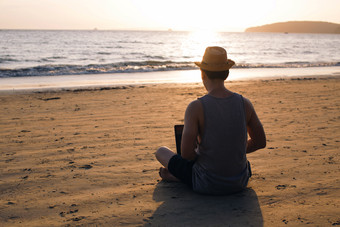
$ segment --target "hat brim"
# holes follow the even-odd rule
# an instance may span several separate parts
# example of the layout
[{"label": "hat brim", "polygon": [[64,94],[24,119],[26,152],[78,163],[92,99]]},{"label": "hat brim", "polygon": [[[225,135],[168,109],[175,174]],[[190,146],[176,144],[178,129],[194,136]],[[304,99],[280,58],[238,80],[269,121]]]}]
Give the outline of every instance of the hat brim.
[{"label": "hat brim", "polygon": [[230,69],[236,63],[233,60],[229,59],[226,60],[228,61],[222,64],[208,64],[204,62],[194,62],[198,67],[204,70],[217,72],[218,71],[225,71]]}]

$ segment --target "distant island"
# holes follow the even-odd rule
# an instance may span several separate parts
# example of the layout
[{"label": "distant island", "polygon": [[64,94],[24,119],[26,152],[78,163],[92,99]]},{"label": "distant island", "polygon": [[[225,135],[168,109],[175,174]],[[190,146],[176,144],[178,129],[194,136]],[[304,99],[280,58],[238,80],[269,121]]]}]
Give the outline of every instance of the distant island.
[{"label": "distant island", "polygon": [[288,22],[282,22],[276,23],[260,26],[247,28],[244,32],[265,32],[286,33],[321,33],[340,34],[340,24],[326,22],[304,21],[290,21]]}]

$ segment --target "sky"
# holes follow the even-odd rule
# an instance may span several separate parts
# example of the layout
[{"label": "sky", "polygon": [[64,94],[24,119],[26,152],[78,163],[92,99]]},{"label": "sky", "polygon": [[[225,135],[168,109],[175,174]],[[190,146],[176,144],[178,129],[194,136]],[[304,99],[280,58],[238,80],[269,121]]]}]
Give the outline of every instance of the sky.
[{"label": "sky", "polygon": [[94,0],[0,0],[0,29],[78,29],[127,30],[165,30],[196,31],[205,30],[235,32],[241,32],[250,27],[278,22],[293,21],[324,21],[336,23],[340,23],[340,0],[216,0]]}]

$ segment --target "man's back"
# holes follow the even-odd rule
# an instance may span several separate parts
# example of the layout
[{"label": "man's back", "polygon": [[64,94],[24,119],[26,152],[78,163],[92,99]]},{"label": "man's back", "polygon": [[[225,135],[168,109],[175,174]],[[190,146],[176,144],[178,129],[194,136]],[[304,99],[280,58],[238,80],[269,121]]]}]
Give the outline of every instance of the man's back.
[{"label": "man's back", "polygon": [[204,130],[202,140],[197,153],[197,159],[193,167],[193,188],[197,191],[204,193],[215,194],[224,193],[229,190],[232,192],[242,190],[247,184],[249,173],[247,167],[246,151],[247,137],[246,118],[242,96],[235,93],[227,98],[218,98],[208,95],[200,98],[203,107],[204,117]]},{"label": "man's back", "polygon": [[204,132],[201,143],[198,150],[198,157],[195,163],[206,170],[221,176],[230,177],[239,174],[246,167],[246,150],[247,136],[246,119],[242,95],[241,96],[235,93],[233,95],[226,98],[217,98],[209,95],[203,96],[200,100],[203,106],[204,116]]}]

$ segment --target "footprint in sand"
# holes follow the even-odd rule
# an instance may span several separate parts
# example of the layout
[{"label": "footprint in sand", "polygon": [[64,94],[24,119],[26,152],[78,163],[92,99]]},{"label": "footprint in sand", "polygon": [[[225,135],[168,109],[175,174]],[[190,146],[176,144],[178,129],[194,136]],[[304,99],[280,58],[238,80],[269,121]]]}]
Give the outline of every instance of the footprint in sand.
[{"label": "footprint in sand", "polygon": [[85,165],[84,165],[78,168],[89,169],[90,169],[94,166],[87,164]]},{"label": "footprint in sand", "polygon": [[286,189],[287,185],[278,185],[277,184],[276,189],[281,190]]}]

